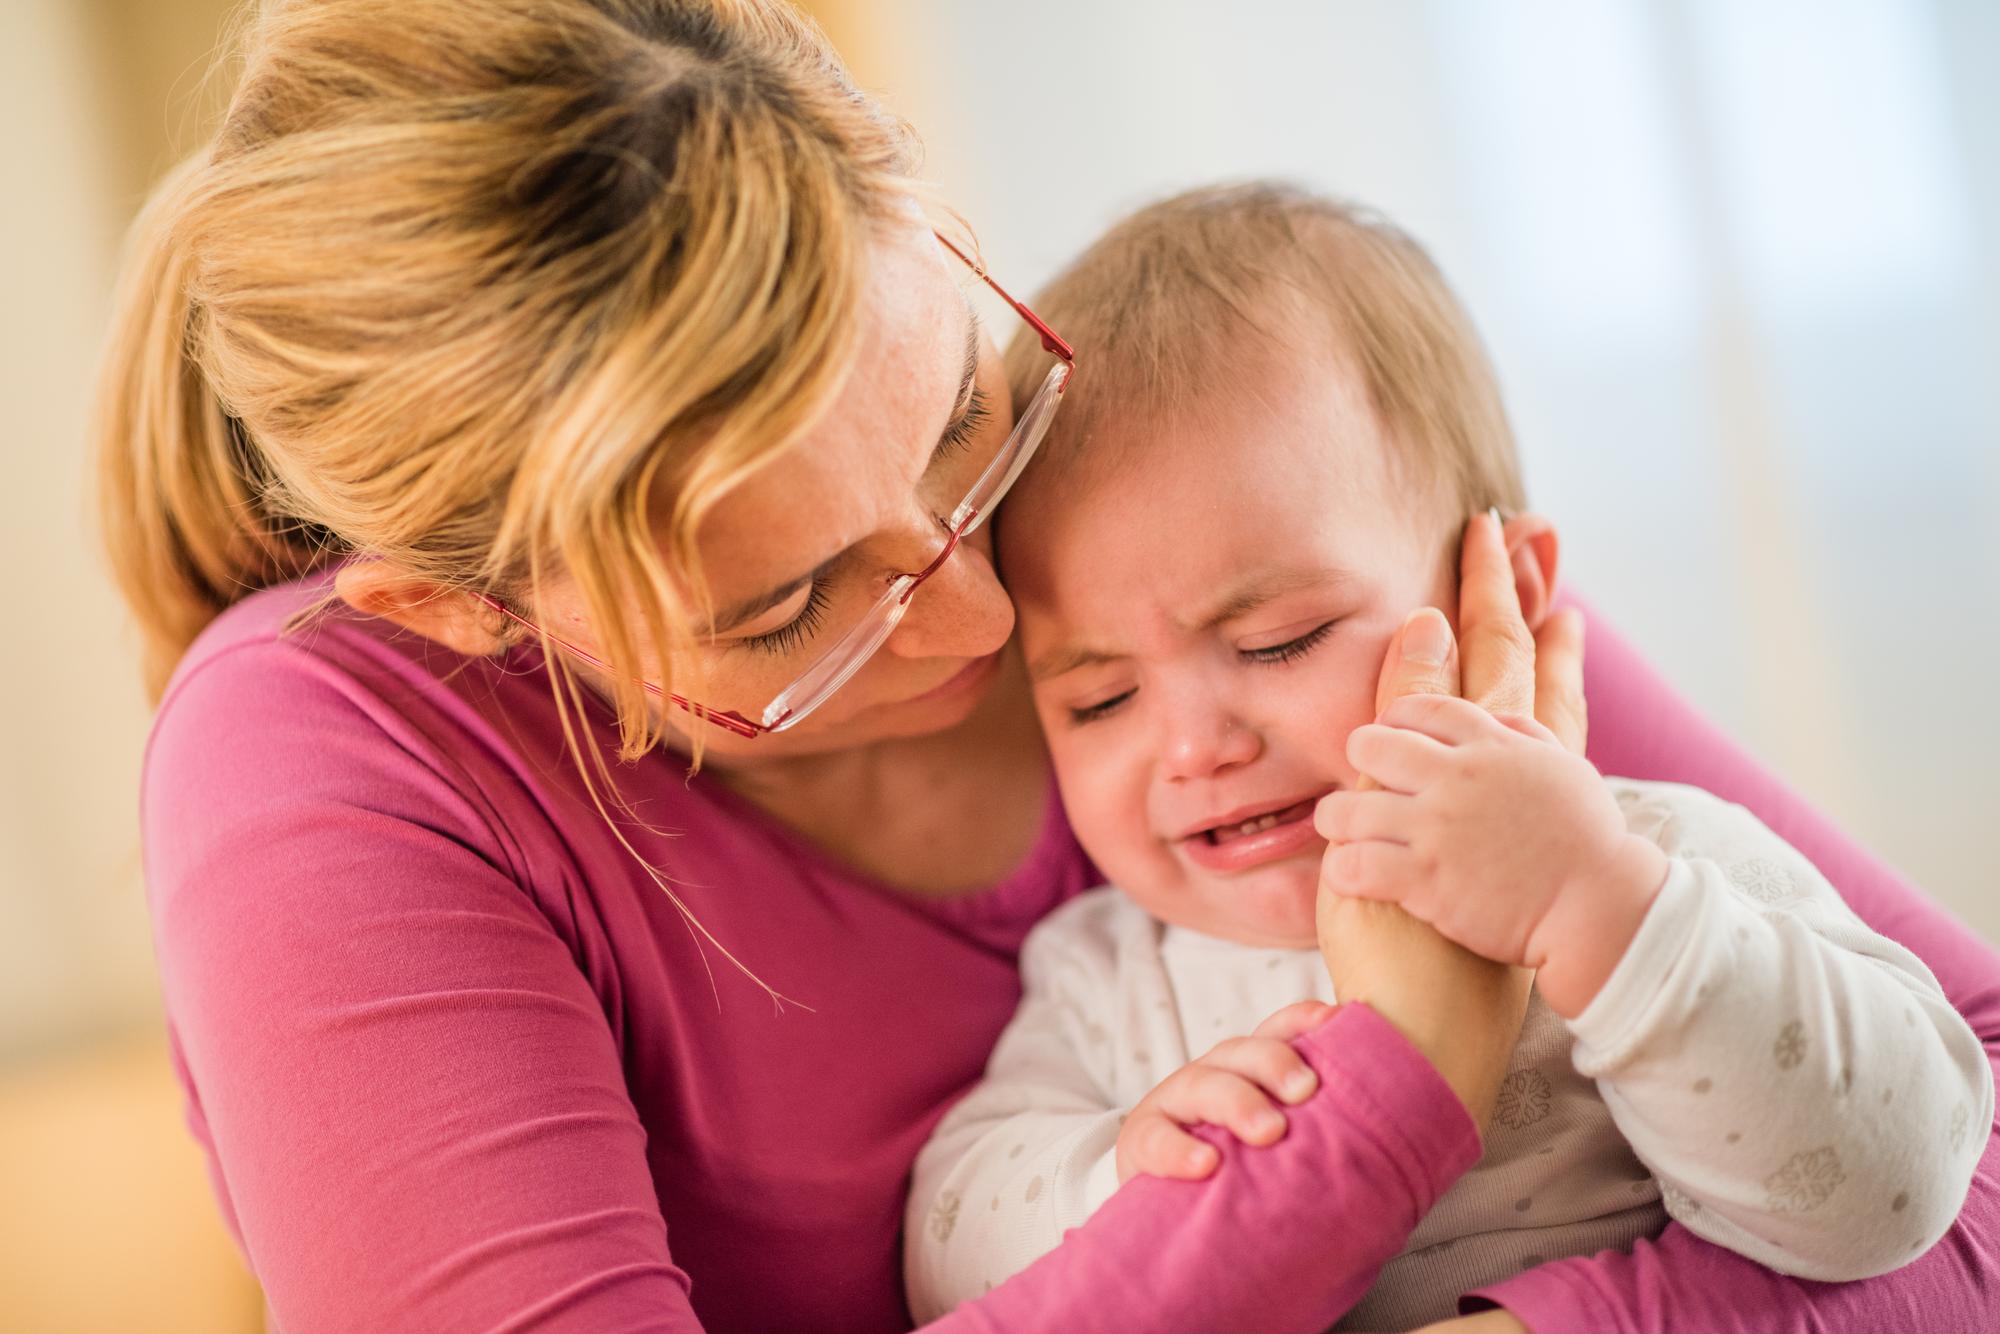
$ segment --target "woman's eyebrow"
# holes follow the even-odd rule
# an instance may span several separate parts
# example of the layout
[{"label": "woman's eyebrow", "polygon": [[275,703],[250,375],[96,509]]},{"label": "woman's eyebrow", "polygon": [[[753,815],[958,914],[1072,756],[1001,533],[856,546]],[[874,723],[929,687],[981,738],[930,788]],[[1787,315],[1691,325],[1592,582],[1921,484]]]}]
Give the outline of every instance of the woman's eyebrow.
[{"label": "woman's eyebrow", "polygon": [[927,468],[941,459],[949,449],[952,427],[960,418],[967,404],[976,375],[980,351],[979,334],[979,321],[968,297],[961,292],[967,315],[964,362],[961,378],[946,425],[929,457]]},{"label": "woman's eyebrow", "polygon": [[709,629],[710,634],[723,633],[780,604],[809,583],[812,576],[807,574],[725,609],[712,620]]},{"label": "woman's eyebrow", "polygon": [[846,548],[810,571],[757,595],[726,608],[713,619],[707,631],[711,634],[723,633],[780,604],[816,580],[823,577],[846,553]]}]

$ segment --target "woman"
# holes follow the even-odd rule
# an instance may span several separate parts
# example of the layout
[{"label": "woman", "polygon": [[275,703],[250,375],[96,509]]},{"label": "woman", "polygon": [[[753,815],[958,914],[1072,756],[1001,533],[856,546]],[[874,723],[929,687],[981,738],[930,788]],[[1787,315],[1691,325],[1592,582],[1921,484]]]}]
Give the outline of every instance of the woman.
[{"label": "woman", "polygon": [[[1033,442],[1014,432],[989,335],[969,324],[953,267],[916,212],[909,136],[854,90],[817,35],[776,4],[607,0],[322,0],[271,7],[249,31],[244,79],[214,144],[162,187],[140,223],[107,372],[101,433],[111,546],[161,697],[142,793],[148,880],[176,1060],[225,1210],[284,1328],[899,1328],[895,1241],[904,1172],[936,1115],[975,1075],[1017,997],[1013,952],[1036,918],[1090,880],[1051,793],[978,515],[953,510]],[[1236,1149],[1210,1182],[1136,1181],[1044,1263],[942,1323],[965,1328],[1322,1328],[1472,1157],[1518,1011],[1491,1002],[1506,980],[1392,920],[1372,918],[1333,1019],[1278,1018],[1323,1079],[1273,1148]],[[1547,1266],[1498,1290],[1530,1328],[1724,1327],[1723,1315],[1880,1326],[1921,1296],[1930,1311],[1994,1313],[1974,1260],[2000,1227],[1989,1171],[1948,1243],[1894,1276],[1829,1290],[1762,1272],[1674,1231],[1632,1256]],[[1600,635],[1589,686],[1599,761],[1639,777],[1686,778],[1745,801],[1822,865],[1870,922],[1923,953],[1983,1034],[2000,1041],[2000,963],[1730,752]],[[1495,707],[1536,694],[1503,569],[1474,564],[1463,601],[1467,694]],[[1547,643],[1540,692],[1556,722],[1575,683],[1577,645]],[[1431,684],[1391,661],[1391,690]]]}]

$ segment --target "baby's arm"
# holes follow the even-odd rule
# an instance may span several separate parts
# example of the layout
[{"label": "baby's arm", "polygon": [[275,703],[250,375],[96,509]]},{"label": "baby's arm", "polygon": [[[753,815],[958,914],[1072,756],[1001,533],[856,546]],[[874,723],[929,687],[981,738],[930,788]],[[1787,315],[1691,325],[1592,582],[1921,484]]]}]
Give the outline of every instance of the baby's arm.
[{"label": "baby's arm", "polygon": [[1695,789],[1661,785],[1624,791],[1629,821],[1671,856],[1668,875],[1624,957],[1594,999],[1572,1022],[1577,1069],[1596,1080],[1619,1127],[1661,1181],[1667,1210],[1690,1230],[1781,1272],[1819,1280],[1853,1280],[1899,1268],[1942,1237],[1961,1207],[1993,1113],[1993,1078],[1979,1042],[1915,955],[1864,927],[1810,862],[1744,810]]},{"label": "baby's arm", "polygon": [[[1321,801],[1316,822],[1332,843],[1323,872],[1332,891],[1394,902],[1482,956],[1538,968],[1537,986],[1552,1010],[1583,1024],[1578,1068],[1612,1084],[1606,1099],[1639,1155],[1659,1168],[1670,1210],[1691,1229],[1785,1273],[1820,1279],[1868,1277],[1909,1261],[1943,1234],[1962,1204],[1993,1105],[1993,1079],[1976,1038],[1914,955],[1864,928],[1810,864],[1742,811],[1688,788],[1679,820],[1703,831],[1684,848],[1671,822],[1649,838],[1635,832],[1596,772],[1527,718],[1495,719],[1455,699],[1404,698],[1349,737],[1348,758],[1384,790],[1338,792]],[[1730,870],[1754,888],[1732,888]]]},{"label": "baby's arm", "polygon": [[996,1046],[984,1080],[946,1114],[915,1162],[905,1221],[905,1274],[910,1311],[920,1325],[1007,1279],[1056,1245],[1064,1231],[1083,1222],[1117,1187],[1113,1155],[1122,1113],[1065,1032],[1064,1002],[1060,995],[1036,984],[1025,950],[1022,967],[1029,986],[1022,1004]]},{"label": "baby's arm", "polygon": [[982,1082],[944,1116],[915,1163],[905,1222],[905,1271],[911,1312],[921,1323],[985,1292],[1057,1246],[1066,1231],[1081,1224],[1135,1172],[1197,1180],[1216,1170],[1217,1150],[1180,1127],[1200,1123],[1224,1126],[1246,1143],[1265,1146],[1284,1135],[1285,1121],[1273,1102],[1298,1103],[1317,1090],[1317,1075],[1287,1040],[1323,1023],[1333,1008],[1313,1001],[1290,1006],[1265,1021],[1252,1037],[1231,1039],[1170,1075],[1127,1111],[1115,1095],[1114,1038],[1103,1025],[1126,1008],[1112,943],[1091,931],[1098,918],[1065,910],[1032,932],[1022,952],[1023,1002],[997,1044]]}]

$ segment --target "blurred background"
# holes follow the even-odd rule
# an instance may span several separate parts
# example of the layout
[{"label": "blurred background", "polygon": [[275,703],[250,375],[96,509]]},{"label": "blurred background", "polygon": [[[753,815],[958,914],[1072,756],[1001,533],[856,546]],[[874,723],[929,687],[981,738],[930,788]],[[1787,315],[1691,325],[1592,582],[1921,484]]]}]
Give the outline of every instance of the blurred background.
[{"label": "blurred background", "polygon": [[[1999,794],[2000,706],[1978,694],[2000,656],[2000,86],[2000,6],[1989,0],[1150,0],[831,0],[811,5],[864,83],[914,122],[928,144],[929,173],[974,223],[1001,280],[1028,292],[1125,209],[1181,186],[1277,174],[1379,206],[1428,244],[1469,305],[1500,366],[1537,506],[1563,525],[1568,577],[1706,711],[1849,829],[1990,938],[2000,938],[1986,821]],[[10,592],[0,736],[0,1202],[0,1324],[19,1329],[255,1329],[261,1303],[221,1231],[166,1068],[137,860],[135,777],[148,722],[129,635],[93,543],[82,433],[119,239],[152,178],[200,141],[223,89],[203,76],[232,4],[219,0],[9,0],[0,10],[6,284],[0,363],[18,476],[0,491],[0,541]]]}]

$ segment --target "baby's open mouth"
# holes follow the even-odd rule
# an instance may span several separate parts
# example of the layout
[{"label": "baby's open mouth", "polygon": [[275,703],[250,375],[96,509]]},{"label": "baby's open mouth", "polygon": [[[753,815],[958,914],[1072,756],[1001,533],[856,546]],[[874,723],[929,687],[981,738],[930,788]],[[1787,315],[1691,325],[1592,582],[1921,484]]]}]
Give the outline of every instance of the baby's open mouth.
[{"label": "baby's open mouth", "polygon": [[1310,819],[1316,803],[1310,799],[1237,822],[1205,829],[1197,836],[1212,846],[1218,846],[1271,829],[1279,825]]}]

